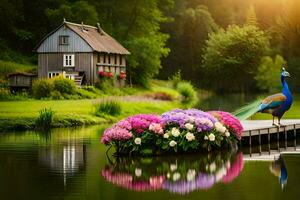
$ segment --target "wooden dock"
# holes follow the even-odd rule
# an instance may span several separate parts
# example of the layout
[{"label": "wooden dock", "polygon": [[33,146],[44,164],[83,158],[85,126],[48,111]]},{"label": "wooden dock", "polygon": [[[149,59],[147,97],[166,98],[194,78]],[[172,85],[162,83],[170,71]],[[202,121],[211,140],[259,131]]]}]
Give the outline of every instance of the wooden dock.
[{"label": "wooden dock", "polygon": [[292,131],[297,132],[295,131],[300,130],[300,119],[291,119],[289,120],[282,120],[281,122],[284,126],[279,127],[272,125],[272,120],[246,120],[241,122],[244,128],[243,137],[247,137],[271,134],[280,133],[284,133],[288,131]]}]

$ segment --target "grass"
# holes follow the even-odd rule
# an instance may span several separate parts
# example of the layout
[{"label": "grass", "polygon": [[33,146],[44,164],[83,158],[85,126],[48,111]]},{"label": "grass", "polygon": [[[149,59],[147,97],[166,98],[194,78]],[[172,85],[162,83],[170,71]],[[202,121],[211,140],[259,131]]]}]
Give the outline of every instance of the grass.
[{"label": "grass", "polygon": [[98,117],[94,115],[94,108],[97,100],[40,100],[20,101],[0,102],[0,130],[15,129],[29,129],[33,127],[35,120],[38,116],[40,110],[44,108],[51,108],[55,113],[53,124],[54,127],[62,127],[84,125],[110,123],[134,114],[141,113],[155,113],[159,114],[174,108],[181,107],[178,102],[171,101],[135,102],[120,102],[122,110],[121,115],[114,117],[108,116]]},{"label": "grass", "polygon": [[9,61],[6,61],[0,60],[0,78],[4,78],[8,73],[17,72],[32,72],[36,70],[36,66],[27,64],[21,64]]}]

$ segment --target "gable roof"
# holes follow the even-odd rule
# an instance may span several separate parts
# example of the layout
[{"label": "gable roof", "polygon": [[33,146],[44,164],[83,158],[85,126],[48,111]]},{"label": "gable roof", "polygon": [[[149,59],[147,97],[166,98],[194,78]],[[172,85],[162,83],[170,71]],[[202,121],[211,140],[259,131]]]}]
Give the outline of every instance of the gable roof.
[{"label": "gable roof", "polygon": [[96,27],[82,24],[78,24],[65,21],[60,25],[60,26],[50,33],[44,37],[40,43],[39,43],[35,49],[39,49],[38,48],[43,42],[46,39],[64,25],[73,31],[83,39],[93,50],[99,52],[112,53],[119,54],[128,55],[131,53],[112,37],[101,29],[100,30]]}]

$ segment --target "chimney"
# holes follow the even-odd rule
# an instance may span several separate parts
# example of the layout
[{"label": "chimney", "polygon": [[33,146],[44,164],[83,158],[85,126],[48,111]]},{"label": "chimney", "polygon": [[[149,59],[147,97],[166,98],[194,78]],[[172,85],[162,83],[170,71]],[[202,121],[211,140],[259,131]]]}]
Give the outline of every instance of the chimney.
[{"label": "chimney", "polygon": [[97,23],[98,32],[102,35],[104,35],[103,31],[100,25],[100,23]]}]

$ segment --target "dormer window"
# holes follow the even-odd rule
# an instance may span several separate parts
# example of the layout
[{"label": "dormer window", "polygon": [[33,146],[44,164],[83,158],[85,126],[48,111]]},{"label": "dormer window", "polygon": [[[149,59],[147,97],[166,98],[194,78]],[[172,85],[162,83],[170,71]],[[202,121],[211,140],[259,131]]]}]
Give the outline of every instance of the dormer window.
[{"label": "dormer window", "polygon": [[68,45],[69,43],[69,36],[65,35],[60,35],[59,38],[59,44],[62,45]]}]

